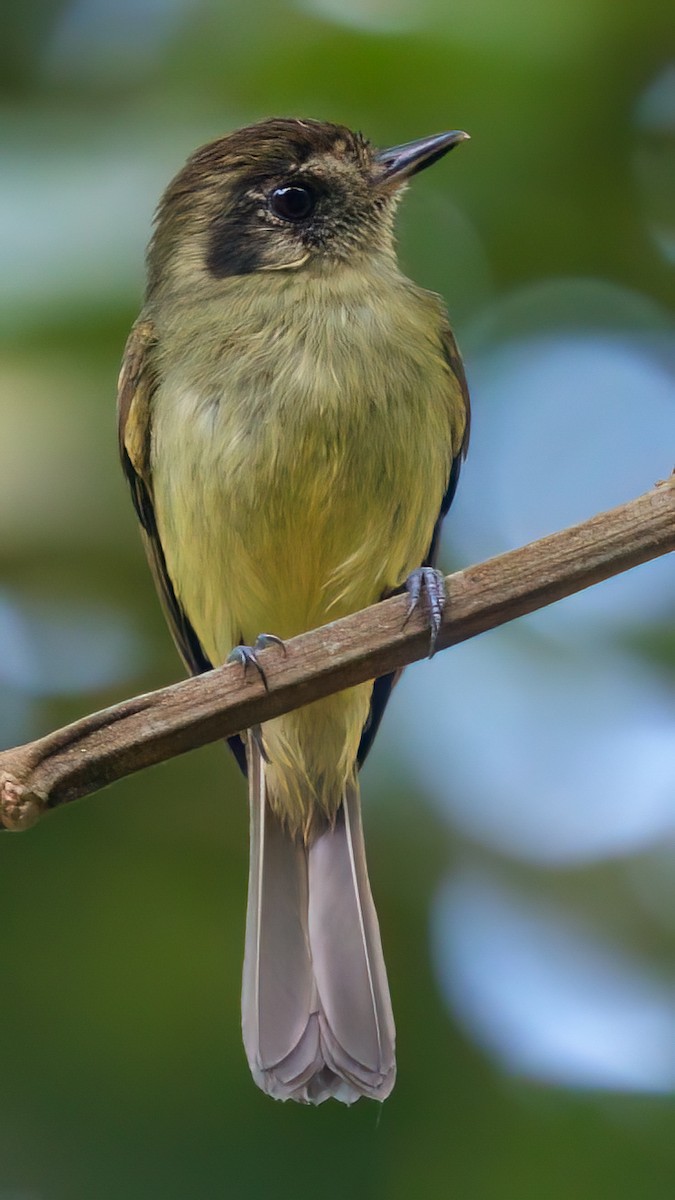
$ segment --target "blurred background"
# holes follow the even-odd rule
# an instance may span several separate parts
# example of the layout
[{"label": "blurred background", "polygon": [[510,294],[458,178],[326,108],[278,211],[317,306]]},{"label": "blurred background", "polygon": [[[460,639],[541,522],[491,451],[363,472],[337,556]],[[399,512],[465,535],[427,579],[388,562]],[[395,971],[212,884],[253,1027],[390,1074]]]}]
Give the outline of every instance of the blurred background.
[{"label": "blurred background", "polygon": [[[0,1200],[128,1200],[284,1197],[492,1200],[668,1200],[675,1192],[675,564],[664,559],[410,669],[396,694],[364,776],[369,855],[398,1024],[399,1081],[388,1103],[307,1110],[273,1103],[252,1085],[239,1038],[239,996],[247,864],[244,785],[221,746],[190,754],[53,815],[28,834],[0,838]],[[476,561],[641,494],[675,466],[675,351],[671,302],[675,261],[675,32],[669,0],[452,0],[163,0],[11,0],[3,9],[0,121],[0,382],[3,462],[0,483],[0,738],[5,746],[33,738],[88,711],[178,678],[182,672],[160,615],[117,460],[114,409],[117,366],[143,290],[143,252],[159,192],[195,146],[265,114],[311,116],[350,124],[382,146],[460,126],[473,140],[413,183],[400,215],[401,258],[412,277],[444,294],[466,359],[475,407],[472,449],[442,547],[446,569]]]}]

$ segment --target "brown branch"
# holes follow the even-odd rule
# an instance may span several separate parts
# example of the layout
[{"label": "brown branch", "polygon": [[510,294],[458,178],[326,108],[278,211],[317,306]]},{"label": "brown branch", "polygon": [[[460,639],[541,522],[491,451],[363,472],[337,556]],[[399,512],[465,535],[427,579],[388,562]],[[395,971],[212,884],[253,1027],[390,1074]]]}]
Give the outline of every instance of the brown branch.
[{"label": "brown branch", "polygon": [[[398,596],[287,642],[287,654],[273,646],[260,654],[269,684],[268,692],[253,671],[244,679],[240,665],[229,665],[97,712],[31,743],[0,754],[0,818],[7,829],[29,828],[45,810],[91,793],[127,775],[217,739],[224,738],[341,689],[377,677],[426,656],[429,634],[423,614],[417,612],[406,625],[407,598]],[[447,577],[448,600],[438,644],[443,649],[548,604],[634,566],[675,549],[675,479],[671,478],[637,499],[551,536]]]}]

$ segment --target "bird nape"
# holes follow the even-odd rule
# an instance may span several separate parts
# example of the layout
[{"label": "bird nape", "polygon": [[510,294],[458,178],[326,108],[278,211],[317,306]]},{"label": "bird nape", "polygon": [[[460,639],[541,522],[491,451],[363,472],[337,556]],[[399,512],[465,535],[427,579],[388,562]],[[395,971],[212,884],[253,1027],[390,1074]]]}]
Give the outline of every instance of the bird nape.
[{"label": "bird nape", "polygon": [[[118,395],[120,450],[152,572],[173,637],[188,669],[197,674],[234,656],[255,672],[257,636],[283,640],[360,609],[407,586],[413,605],[426,601],[433,645],[444,600],[435,561],[441,523],[451,503],[469,436],[469,400],[463,367],[441,300],[413,284],[399,269],[394,244],[394,211],[408,180],[468,137],[454,130],[382,151],[343,126],[306,120],[272,119],[238,130],[197,150],[163,193],[148,254],[146,302],[127,342]],[[363,1095],[383,1101],[395,1080],[395,1031],[378,922],[369,885],[362,829],[358,771],[378,727],[395,678],[391,676],[338,693],[272,720],[231,743],[249,786],[251,849],[242,997],[243,1040],[254,1080],[273,1097],[318,1103],[332,1096],[349,1104]]]}]

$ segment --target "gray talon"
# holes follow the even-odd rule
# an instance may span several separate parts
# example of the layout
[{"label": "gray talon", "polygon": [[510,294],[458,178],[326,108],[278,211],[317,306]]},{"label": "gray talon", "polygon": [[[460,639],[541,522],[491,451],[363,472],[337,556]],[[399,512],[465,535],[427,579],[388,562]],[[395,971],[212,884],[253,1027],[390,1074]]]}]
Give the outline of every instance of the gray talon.
[{"label": "gray talon", "polygon": [[[245,676],[250,666],[255,667],[266,689],[269,690],[266,674],[257,657],[258,652],[265,649],[271,645],[279,645],[286,655],[286,647],[284,641],[275,635],[267,633],[260,633],[256,639],[254,646],[238,645],[231,651],[227,658],[226,662],[239,662],[243,667]],[[265,757],[261,743],[259,748]]]},{"label": "gray talon", "polygon": [[272,645],[276,645],[280,647],[286,656],[286,644],[282,639],[275,635],[267,633],[260,633],[257,638],[253,650],[259,651]]},{"label": "gray talon", "polygon": [[268,685],[266,675],[263,668],[259,662],[254,648],[244,645],[240,645],[233,648],[226,660],[228,663],[237,662],[243,666],[244,678],[252,665],[258,673],[264,685],[266,690],[268,690]]},{"label": "gray talon", "polygon": [[433,567],[422,567],[413,571],[406,580],[405,587],[409,597],[409,604],[408,611],[404,624],[405,625],[419,605],[424,591],[430,627],[430,642],[429,659],[434,655],[442,621],[442,617],[446,599],[444,575]]}]

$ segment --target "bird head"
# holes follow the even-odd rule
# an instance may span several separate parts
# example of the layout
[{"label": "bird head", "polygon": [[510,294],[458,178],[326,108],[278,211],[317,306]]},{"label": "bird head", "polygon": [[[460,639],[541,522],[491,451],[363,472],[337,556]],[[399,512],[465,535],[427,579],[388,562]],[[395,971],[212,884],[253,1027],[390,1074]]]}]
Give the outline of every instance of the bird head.
[{"label": "bird head", "polygon": [[169,185],[159,205],[154,236],[149,249],[149,294],[167,274],[195,280],[195,271],[213,281],[260,272],[297,271],[307,267],[326,269],[370,255],[393,255],[393,219],[396,203],[410,177],[436,161],[469,136],[460,130],[443,133],[380,151],[361,135],[339,125],[308,120],[271,119],[243,128],[199,148]]}]

